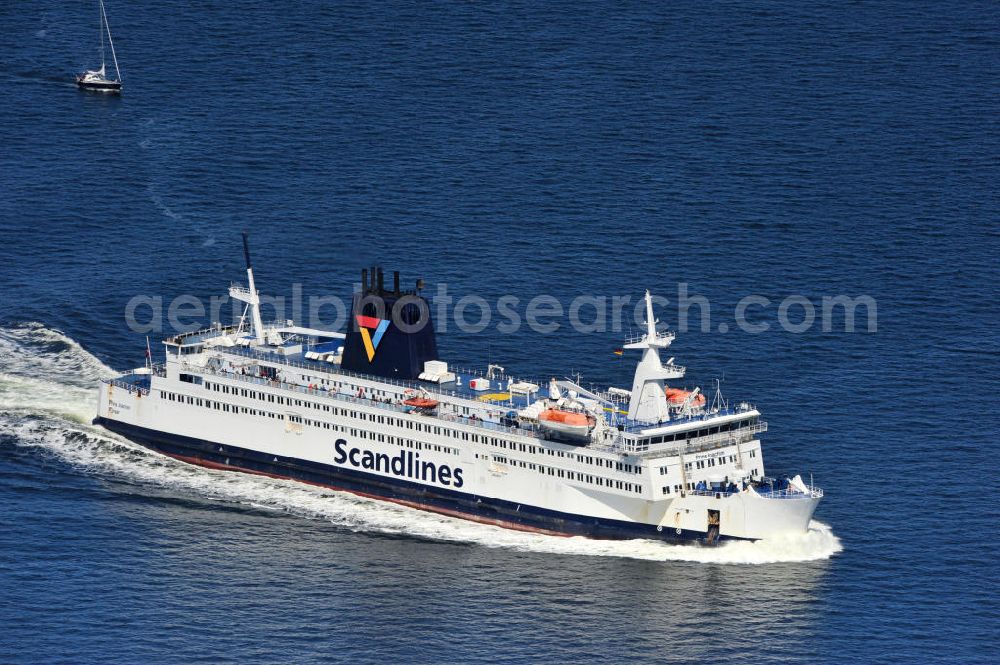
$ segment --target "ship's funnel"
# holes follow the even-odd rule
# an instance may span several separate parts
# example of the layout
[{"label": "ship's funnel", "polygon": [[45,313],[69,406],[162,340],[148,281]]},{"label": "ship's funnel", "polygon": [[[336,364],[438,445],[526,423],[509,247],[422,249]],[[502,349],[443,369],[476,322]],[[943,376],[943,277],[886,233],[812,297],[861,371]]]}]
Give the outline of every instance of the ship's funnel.
[{"label": "ship's funnel", "polygon": [[426,361],[438,360],[435,334],[429,303],[417,291],[402,291],[399,287],[398,273],[394,273],[392,290],[385,290],[383,269],[377,267],[362,271],[362,290],[353,296],[351,319],[345,339],[342,367],[346,370],[383,377],[408,380],[415,379],[424,371]]}]

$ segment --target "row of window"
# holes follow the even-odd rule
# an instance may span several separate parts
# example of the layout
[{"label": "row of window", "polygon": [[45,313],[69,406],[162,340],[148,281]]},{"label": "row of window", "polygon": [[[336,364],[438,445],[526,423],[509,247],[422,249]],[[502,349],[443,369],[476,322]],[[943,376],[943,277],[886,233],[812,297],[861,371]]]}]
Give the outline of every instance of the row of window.
[{"label": "row of window", "polygon": [[[364,439],[422,450],[432,450],[459,456],[458,449],[403,438],[296,416],[288,415],[287,421],[296,425],[320,428],[340,432]],[[642,494],[641,485],[584,473],[495,456],[497,462],[535,471],[552,476]],[[273,399],[267,401],[297,406],[310,405],[338,415],[348,415],[365,419],[366,414],[374,420],[376,416],[300,400],[271,395],[241,388],[237,388],[215,383],[206,383],[206,388],[214,391],[257,399],[265,395]],[[236,413],[280,419],[282,415],[263,410],[167,392],[161,392],[162,396],[169,401],[176,401],[229,413]],[[485,442],[509,443],[512,450],[517,447],[526,452],[543,449],[535,446],[501,441],[495,438],[482,436]],[[617,462],[617,469],[630,472],[634,469],[641,471],[638,466]],[[570,457],[585,463],[594,461],[594,457],[569,453]],[[608,468],[612,468],[612,460],[595,459],[598,463],[607,462]],[[384,416],[378,416],[380,423],[383,419],[401,421]],[[560,458],[564,456],[563,451],[558,451]],[[473,435],[477,440],[480,435]],[[552,450],[544,449],[551,454]]]},{"label": "row of window", "polygon": [[445,446],[427,443],[390,435],[379,434],[365,430],[360,430],[353,428],[348,428],[340,427],[341,431],[360,438],[418,450],[424,450],[441,452],[457,456],[459,455],[459,450]]},{"label": "row of window", "polygon": [[500,455],[494,455],[493,460],[500,464],[504,464],[535,471],[555,477],[587,483],[602,487],[614,488],[639,494],[643,492],[640,484],[602,477],[571,470],[561,469],[518,460],[512,460]]},{"label": "row of window", "polygon": [[759,420],[758,416],[739,420],[715,426],[707,427],[694,430],[689,430],[637,440],[637,444],[642,445],[655,444],[668,442],[681,441],[698,438],[757,425]]},{"label": "row of window", "polygon": [[[349,434],[355,437],[421,450],[435,451],[458,456],[459,450],[451,447],[421,442],[394,436],[372,432],[367,430],[347,427],[333,423],[313,420],[296,416],[288,415],[287,422],[297,425],[306,426]],[[206,408],[210,408],[227,413],[236,413],[282,420],[283,416],[277,413],[210,400],[166,392],[162,392],[161,396],[166,400],[184,403]]]},{"label": "row of window", "polygon": [[[384,415],[368,414],[327,404],[256,391],[251,389],[210,382],[206,382],[204,387],[214,391],[282,405],[310,408],[341,416],[370,421],[375,423],[426,432],[426,433],[495,446],[501,449],[570,459],[580,463],[635,474],[642,474],[642,466],[604,458],[553,449],[519,442],[509,441],[496,437],[466,432],[432,424],[419,423],[413,420]],[[368,395],[389,397],[385,391],[369,390]]]},{"label": "row of window", "polygon": [[[727,456],[723,456],[690,462],[685,462],[685,470],[689,471],[697,469],[703,469],[725,464],[726,462],[735,463],[737,460],[737,455],[733,454]],[[659,467],[659,475],[668,475],[670,467],[665,465]],[[756,448],[748,452],[748,457],[756,457]]]},{"label": "row of window", "polygon": [[[737,456],[735,454],[727,456],[722,456],[699,460],[694,461],[694,468],[699,469],[703,469],[716,466],[717,464],[721,466],[728,462],[731,463],[736,463]],[[691,469],[691,463],[687,463],[686,468]]]},{"label": "row of window", "polygon": [[217,383],[205,382],[206,389],[227,394],[234,395],[281,405],[312,409],[343,417],[406,429],[414,430],[441,436],[450,436],[464,440],[478,441],[481,436],[425,423],[379,414],[370,414],[331,404],[327,404],[256,391]]}]

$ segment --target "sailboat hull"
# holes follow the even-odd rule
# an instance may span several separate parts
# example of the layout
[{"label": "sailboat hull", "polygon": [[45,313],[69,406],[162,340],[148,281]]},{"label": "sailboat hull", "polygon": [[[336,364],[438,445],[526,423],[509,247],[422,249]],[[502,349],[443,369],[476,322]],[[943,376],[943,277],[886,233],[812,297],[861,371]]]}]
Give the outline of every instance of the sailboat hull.
[{"label": "sailboat hull", "polygon": [[122,83],[118,81],[87,81],[77,78],[77,86],[81,89],[112,93],[121,93]]}]

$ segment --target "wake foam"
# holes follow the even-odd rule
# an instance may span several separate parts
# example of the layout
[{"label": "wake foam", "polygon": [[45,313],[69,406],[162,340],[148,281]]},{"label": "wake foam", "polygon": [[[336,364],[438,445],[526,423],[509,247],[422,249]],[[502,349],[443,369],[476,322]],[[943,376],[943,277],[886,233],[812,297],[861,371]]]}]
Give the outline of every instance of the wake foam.
[{"label": "wake foam", "polygon": [[88,424],[95,414],[97,401],[96,385],[101,379],[113,377],[117,373],[81,347],[78,343],[59,331],[48,328],[36,321],[9,327],[0,327],[0,412],[5,416],[30,414]]},{"label": "wake foam", "polygon": [[605,541],[540,535],[502,529],[290,481],[207,469],[185,464],[151,452],[101,428],[89,425],[96,403],[96,381],[115,373],[63,334],[35,323],[13,328],[0,328],[0,434],[11,435],[16,445],[51,454],[80,471],[115,481],[162,488],[174,493],[325,521],[345,529],[542,553],[730,564],[756,564],[826,559],[843,549],[829,527],[814,520],[807,533],[764,541],[727,543],[714,548],[686,545],[671,545],[651,540]]},{"label": "wake foam", "polygon": [[77,342],[60,331],[46,327],[39,322],[28,322],[8,327],[0,327],[0,374],[12,374],[50,379],[61,384],[93,388],[96,381],[114,376],[116,372],[80,346]]}]

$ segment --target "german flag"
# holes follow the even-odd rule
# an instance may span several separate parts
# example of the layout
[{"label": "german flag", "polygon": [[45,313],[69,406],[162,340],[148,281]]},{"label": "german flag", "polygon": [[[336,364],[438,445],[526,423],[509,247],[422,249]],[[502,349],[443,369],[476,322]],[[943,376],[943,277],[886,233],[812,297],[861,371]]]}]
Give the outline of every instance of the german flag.
[{"label": "german flag", "polygon": [[614,349],[613,353],[618,356],[622,356],[624,352],[624,348],[617,348],[615,349]]}]

